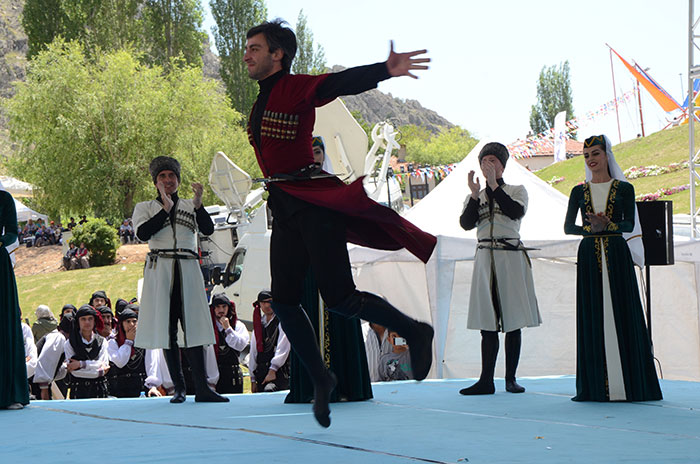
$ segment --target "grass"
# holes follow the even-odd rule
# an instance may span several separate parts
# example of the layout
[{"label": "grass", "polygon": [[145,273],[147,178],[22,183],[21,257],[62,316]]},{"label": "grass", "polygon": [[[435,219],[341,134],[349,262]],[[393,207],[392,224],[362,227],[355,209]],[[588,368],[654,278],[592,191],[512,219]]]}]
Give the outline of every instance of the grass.
[{"label": "grass", "polygon": [[43,304],[48,305],[57,318],[64,304],[73,304],[78,308],[83,304],[87,304],[93,292],[104,289],[114,305],[118,298],[129,300],[137,295],[137,280],[143,276],[143,263],[131,263],[78,270],[48,273],[18,277],[17,282],[20,303],[23,313],[23,318],[29,319],[31,325],[35,320],[35,310],[38,305]]},{"label": "grass", "polygon": [[[686,125],[658,132],[643,138],[636,139],[614,146],[613,150],[616,159],[623,171],[632,166],[647,166],[651,165],[666,166],[672,163],[679,163],[688,160],[689,154],[688,143],[688,129]],[[552,165],[535,172],[542,179],[547,181],[555,177],[564,177],[564,180],[553,187],[568,196],[572,188],[585,178],[583,157],[580,156]],[[635,179],[630,181],[634,186],[636,194],[652,193],[663,187],[668,188],[689,183],[688,169],[666,174]],[[674,213],[686,214],[690,213],[690,190],[664,197],[660,199],[673,201]],[[700,148],[700,128],[695,131],[696,145]],[[696,198],[697,203],[700,198]]]}]

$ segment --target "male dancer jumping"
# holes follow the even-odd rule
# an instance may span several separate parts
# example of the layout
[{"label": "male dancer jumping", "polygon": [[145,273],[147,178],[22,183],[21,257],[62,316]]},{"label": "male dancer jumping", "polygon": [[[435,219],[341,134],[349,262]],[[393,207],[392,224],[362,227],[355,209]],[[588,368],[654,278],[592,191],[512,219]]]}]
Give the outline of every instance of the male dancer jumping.
[{"label": "male dancer jumping", "polygon": [[280,20],[261,24],[248,31],[244,59],[250,77],[258,81],[261,90],[249,117],[248,134],[263,174],[271,180],[267,185],[273,218],[270,258],[272,283],[273,307],[294,349],[314,382],[314,416],[324,428],[330,425],[329,397],[336,384],[335,376],[326,369],[317,346],[313,329],[300,305],[303,279],[310,264],[323,298],[330,310],[348,317],[358,317],[390,328],[405,337],[411,349],[411,361],[415,379],[422,380],[428,375],[432,361],[433,328],[428,324],[411,319],[378,296],[356,290],[352,277],[346,242],[382,249],[395,250],[405,247],[424,262],[428,260],[436,243],[435,237],[420,230],[391,210],[369,199],[360,180],[348,185],[322,171],[313,163],[312,138],[316,107],[324,105],[341,95],[357,94],[376,87],[379,81],[405,75],[416,78],[410,71],[427,69],[428,58],[413,58],[426,50],[396,54],[392,48],[387,62],[348,69],[339,73],[314,76],[288,74],[297,49],[295,34]]}]

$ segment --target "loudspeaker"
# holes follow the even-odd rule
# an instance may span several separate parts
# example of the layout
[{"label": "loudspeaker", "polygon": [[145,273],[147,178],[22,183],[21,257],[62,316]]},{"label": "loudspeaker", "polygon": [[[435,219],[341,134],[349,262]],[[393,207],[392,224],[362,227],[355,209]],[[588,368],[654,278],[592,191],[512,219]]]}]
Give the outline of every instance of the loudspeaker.
[{"label": "loudspeaker", "polygon": [[646,265],[674,265],[673,231],[673,212],[672,201],[646,201],[636,203],[642,232],[642,236],[645,252],[645,261]]}]

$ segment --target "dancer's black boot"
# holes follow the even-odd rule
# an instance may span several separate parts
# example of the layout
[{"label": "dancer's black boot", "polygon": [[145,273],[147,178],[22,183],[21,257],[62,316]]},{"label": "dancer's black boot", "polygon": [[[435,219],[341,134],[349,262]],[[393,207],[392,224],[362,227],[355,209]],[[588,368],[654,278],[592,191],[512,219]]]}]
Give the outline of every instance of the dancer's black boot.
[{"label": "dancer's black boot", "polygon": [[203,346],[197,346],[195,347],[187,348],[185,352],[192,370],[192,379],[195,385],[195,402],[229,402],[229,399],[220,395],[211,389],[207,381],[205,366],[205,356]]},{"label": "dancer's black boot", "polygon": [[327,369],[321,356],[319,348],[316,342],[317,337],[306,313],[300,305],[289,305],[273,302],[272,307],[281,324],[285,334],[289,340],[294,350],[310,376],[314,385],[314,393],[313,410],[315,418],[322,427],[329,427],[331,422],[329,404],[331,394],[337,383],[335,375]]},{"label": "dancer's black boot", "polygon": [[429,324],[415,320],[407,316],[385,300],[373,294],[366,292],[355,291],[339,304],[329,310],[343,315],[347,317],[357,317],[378,324],[396,332],[406,339],[410,354],[413,377],[416,380],[423,380],[429,373],[432,362],[432,345],[434,330]]},{"label": "dancer's black boot", "polygon": [[525,392],[525,388],[520,385],[516,382],[516,372],[519,361],[521,346],[521,329],[506,333],[505,341],[506,363],[506,367],[505,386],[507,391],[513,393],[521,393]]},{"label": "dancer's black boot", "polygon": [[186,399],[186,390],[180,355],[180,350],[176,344],[170,349],[164,349],[163,351],[169,373],[174,385],[174,392],[172,397],[170,400],[171,403],[183,403]]},{"label": "dancer's black boot", "polygon": [[460,394],[465,395],[482,395],[495,393],[494,378],[494,372],[499,346],[498,332],[494,331],[489,331],[481,330],[482,339],[481,344],[482,368],[480,378],[474,385],[460,390]]}]

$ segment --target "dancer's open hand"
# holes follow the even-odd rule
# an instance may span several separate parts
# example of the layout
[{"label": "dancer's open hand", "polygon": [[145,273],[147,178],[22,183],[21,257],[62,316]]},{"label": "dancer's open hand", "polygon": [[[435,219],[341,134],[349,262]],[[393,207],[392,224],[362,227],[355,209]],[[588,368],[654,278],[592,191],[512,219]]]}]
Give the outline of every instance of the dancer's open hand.
[{"label": "dancer's open hand", "polygon": [[480,182],[478,178],[475,181],[475,171],[471,170],[468,175],[468,185],[471,191],[471,194],[472,198],[477,199],[480,191]]},{"label": "dancer's open hand", "polygon": [[596,233],[601,232],[605,230],[610,222],[610,220],[607,216],[602,213],[595,214],[593,213],[587,213],[587,217],[589,222],[591,226],[591,232]]},{"label": "dancer's open hand", "polygon": [[411,73],[412,70],[427,70],[428,66],[419,63],[427,63],[431,61],[430,58],[413,58],[418,55],[422,55],[428,52],[426,49],[413,51],[411,52],[399,53],[394,52],[393,39],[390,43],[390,53],[386,62],[387,70],[392,77],[404,76],[405,75],[417,79],[417,76]]},{"label": "dancer's open hand", "polygon": [[173,207],[174,203],[170,195],[166,193],[163,183],[159,181],[156,186],[160,194],[161,199],[163,203],[163,208],[166,212],[170,212],[171,208]]},{"label": "dancer's open hand", "polygon": [[196,183],[192,183],[192,189],[194,193],[195,197],[194,195],[193,201],[195,209],[197,209],[202,206],[203,185],[195,182]]}]

